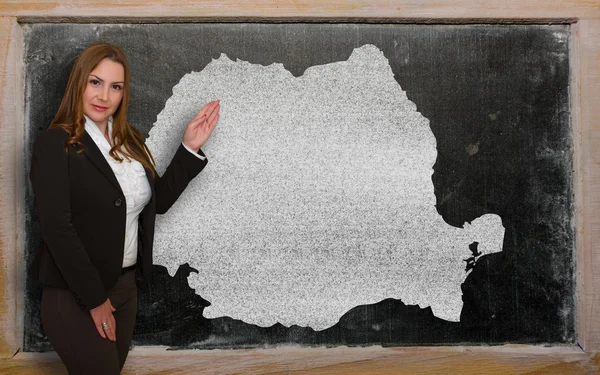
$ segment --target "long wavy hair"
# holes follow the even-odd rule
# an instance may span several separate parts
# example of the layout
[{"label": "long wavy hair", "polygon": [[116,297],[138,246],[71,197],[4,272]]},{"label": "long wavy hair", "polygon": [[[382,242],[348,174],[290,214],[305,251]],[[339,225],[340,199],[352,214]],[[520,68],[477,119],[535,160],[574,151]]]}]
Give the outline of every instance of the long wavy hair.
[{"label": "long wavy hair", "polygon": [[155,162],[140,132],[127,122],[127,116],[130,93],[130,68],[125,55],[117,46],[107,43],[96,43],[83,50],[76,60],[69,77],[65,93],[55,116],[49,128],[60,127],[68,133],[69,137],[65,144],[65,149],[68,150],[68,146],[75,145],[81,153],[84,149],[81,139],[85,130],[85,119],[83,109],[83,95],[87,85],[90,74],[102,60],[107,58],[123,65],[125,78],[122,101],[113,115],[112,138],[114,143],[110,151],[110,156],[119,161],[123,162],[123,157],[139,161],[142,165],[154,175],[155,171],[154,167]]}]

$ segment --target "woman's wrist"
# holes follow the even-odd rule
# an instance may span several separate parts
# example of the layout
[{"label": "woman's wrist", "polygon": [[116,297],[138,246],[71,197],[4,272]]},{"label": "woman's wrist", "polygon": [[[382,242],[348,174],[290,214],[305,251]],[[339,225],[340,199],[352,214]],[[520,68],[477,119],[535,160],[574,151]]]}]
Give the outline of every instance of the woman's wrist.
[{"label": "woman's wrist", "polygon": [[205,160],[206,158],[206,157],[198,153],[200,149],[196,150],[193,149],[187,145],[183,142],[182,143],[183,147],[191,153],[197,157],[202,160]]}]

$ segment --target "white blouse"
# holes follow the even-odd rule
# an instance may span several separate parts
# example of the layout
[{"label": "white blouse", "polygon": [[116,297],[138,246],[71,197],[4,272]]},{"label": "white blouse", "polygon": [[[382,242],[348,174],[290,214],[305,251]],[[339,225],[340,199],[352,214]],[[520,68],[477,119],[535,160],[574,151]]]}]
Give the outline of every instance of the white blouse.
[{"label": "white blouse", "polygon": [[[147,179],[144,167],[141,163],[134,159],[130,160],[123,158],[123,162],[116,161],[109,153],[111,146],[95,123],[88,117],[84,115],[86,120],[85,129],[91,137],[108,163],[116,177],[125,197],[126,203],[126,221],[123,268],[136,264],[137,258],[138,221],[139,215],[151,198],[151,188]],[[205,157],[195,152],[184,144],[184,148],[201,160],[205,160]],[[112,116],[108,122],[108,134],[112,137]]]},{"label": "white blouse", "polygon": [[[116,161],[109,153],[111,146],[98,127],[92,120],[85,116],[86,120],[85,129],[96,144],[112,169],[122,190],[125,197],[126,205],[126,221],[123,268],[136,264],[137,259],[138,219],[139,215],[143,209],[150,200],[152,192],[143,165],[136,160],[123,158],[123,162]],[[112,118],[108,123],[108,134],[112,136]]]}]

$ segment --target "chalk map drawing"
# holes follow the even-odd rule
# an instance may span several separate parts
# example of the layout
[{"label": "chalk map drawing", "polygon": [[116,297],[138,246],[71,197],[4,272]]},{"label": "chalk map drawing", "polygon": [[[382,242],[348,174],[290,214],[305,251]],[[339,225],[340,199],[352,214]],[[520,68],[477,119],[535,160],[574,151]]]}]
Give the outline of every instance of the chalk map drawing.
[{"label": "chalk map drawing", "polygon": [[221,120],[212,137],[203,149],[210,161],[167,214],[158,217],[155,237],[155,263],[166,266],[171,275],[186,262],[201,272],[188,277],[195,292],[212,303],[203,313],[208,318],[227,316],[264,327],[275,324],[309,326],[318,331],[332,326],[350,308],[390,298],[432,309],[436,317],[458,322],[462,305],[460,285],[466,277],[465,260],[473,255],[468,246],[476,241],[482,255],[502,251],[504,231],[499,215],[485,215],[459,228],[448,225],[436,211],[434,189],[431,178],[437,154],[436,141],[427,121],[397,83],[385,55],[373,44],[354,49],[349,60],[308,68],[301,77],[294,77],[281,63],[267,66],[232,60],[223,54],[200,71],[186,74],[176,86],[150,132],[147,143],[157,161],[157,170],[162,173],[178,146],[186,124],[206,101],[221,99]]}]

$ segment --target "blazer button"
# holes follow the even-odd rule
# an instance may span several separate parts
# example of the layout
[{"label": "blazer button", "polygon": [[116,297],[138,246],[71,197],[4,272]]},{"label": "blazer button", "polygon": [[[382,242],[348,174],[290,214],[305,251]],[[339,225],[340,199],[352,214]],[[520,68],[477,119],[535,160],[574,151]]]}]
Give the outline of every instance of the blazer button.
[{"label": "blazer button", "polygon": [[114,205],[117,207],[120,207],[122,204],[123,203],[121,199],[119,199],[121,198],[117,199],[114,201]]}]

